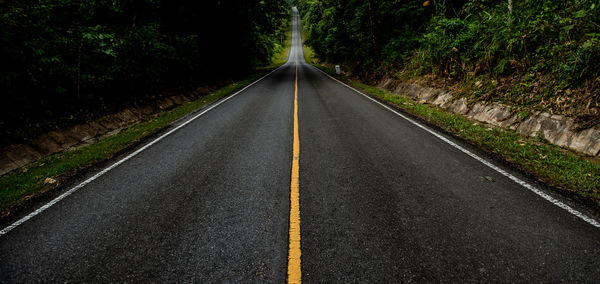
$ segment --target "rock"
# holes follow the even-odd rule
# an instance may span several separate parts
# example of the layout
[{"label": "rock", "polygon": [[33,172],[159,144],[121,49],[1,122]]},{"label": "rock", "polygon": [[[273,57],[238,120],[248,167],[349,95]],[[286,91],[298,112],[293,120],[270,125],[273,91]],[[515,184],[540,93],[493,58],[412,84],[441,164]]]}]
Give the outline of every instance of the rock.
[{"label": "rock", "polygon": [[421,87],[413,84],[403,83],[401,83],[397,85],[396,86],[393,90],[395,93],[410,97],[414,99],[418,99],[420,91],[424,88]]},{"label": "rock", "polygon": [[162,109],[160,110],[165,110],[170,108],[173,107],[174,103],[170,98],[166,97],[158,101],[157,104],[158,108]]},{"label": "rock", "polygon": [[138,120],[139,118],[136,114],[129,109],[126,109],[116,114],[115,113],[115,117],[120,121],[120,127],[122,127]]},{"label": "rock", "polygon": [[169,98],[177,105],[181,105],[189,101],[183,96],[181,95],[176,95]]},{"label": "rock", "polygon": [[106,115],[108,116],[104,116],[97,120],[97,121],[101,126],[105,128],[105,131],[109,131],[114,130],[120,128],[120,121],[113,115]]},{"label": "rock", "polygon": [[96,138],[101,136],[106,132],[106,128],[105,128],[96,122],[88,122],[90,123],[86,123],[88,129],[88,133],[90,137],[89,139],[83,141],[84,143],[82,144],[87,144],[92,142],[96,140]]},{"label": "rock", "polygon": [[440,92],[435,89],[427,87],[422,87],[418,85],[414,84],[402,84],[398,87],[404,89],[403,93],[406,94],[416,100],[423,100],[427,102],[431,102],[434,101]]},{"label": "rock", "polygon": [[70,128],[65,131],[65,134],[71,137],[79,142],[83,142],[92,139],[95,135],[93,129],[87,124],[80,124],[74,126]]},{"label": "rock", "polygon": [[474,104],[470,111],[467,113],[467,117],[480,121],[485,122],[485,120],[489,117],[486,115],[487,107],[485,103],[479,102]]},{"label": "rock", "polygon": [[8,173],[13,170],[18,168],[20,167],[5,155],[4,150],[1,154],[0,152],[0,176],[4,175],[4,174]]},{"label": "rock", "polygon": [[600,151],[600,130],[593,128],[578,132],[574,131],[575,127],[574,119],[558,115],[553,115],[546,113],[539,113],[532,116],[520,124],[517,128],[517,132],[527,135],[534,136],[538,134],[542,135],[549,142],[562,147],[567,147],[576,151],[590,155],[598,155]]},{"label": "rock", "polygon": [[149,115],[155,113],[155,109],[151,106],[147,105],[148,106],[142,106],[137,108],[137,112],[144,115]]},{"label": "rock", "polygon": [[62,150],[62,148],[52,137],[52,136],[47,133],[46,133],[33,140],[33,146],[37,149],[38,149],[41,154],[45,155],[52,154],[58,152]]},{"label": "rock", "polygon": [[36,161],[41,157],[41,154],[29,146],[20,144],[11,145],[3,149],[4,155],[20,168]]},{"label": "rock", "polygon": [[435,100],[433,100],[432,104],[439,106],[443,106],[452,101],[453,97],[450,93],[444,92],[437,96]]},{"label": "rock", "polygon": [[533,136],[537,135],[537,133],[539,133],[541,129],[541,124],[538,119],[539,113],[537,114],[532,115],[522,122],[519,125],[516,129],[517,132],[524,135]]},{"label": "rock", "polygon": [[572,142],[573,138],[576,134],[571,131],[565,131],[563,132],[557,133],[556,138],[555,136],[554,141],[550,141],[554,144],[563,147],[565,147],[572,148],[569,146]]},{"label": "rock", "polygon": [[428,89],[420,93],[418,96],[420,100],[424,100],[429,103],[433,102],[436,99],[440,92],[434,89],[430,88],[428,88]]},{"label": "rock", "polygon": [[184,96],[186,99],[190,100],[190,101],[199,96],[201,95],[195,90],[192,90],[187,92],[186,93]]},{"label": "rock", "polygon": [[591,128],[579,132],[574,135],[573,136],[569,145],[569,148],[582,152],[588,155],[595,156],[600,155],[600,129],[596,128]]},{"label": "rock", "polygon": [[464,115],[465,114],[469,111],[469,108],[467,104],[467,99],[465,98],[461,98],[459,99],[458,99],[453,102],[447,104],[447,105],[443,107],[453,112]]},{"label": "rock", "polygon": [[201,96],[203,96],[209,94],[214,88],[203,86],[204,87],[200,87],[196,88],[196,92]]},{"label": "rock", "polygon": [[132,115],[135,117],[135,121],[138,121],[144,117],[144,116],[140,111],[139,113],[138,108],[134,107],[126,109],[133,114]]},{"label": "rock", "polygon": [[420,100],[424,100],[428,102],[431,102],[435,100],[440,92],[434,89],[430,88],[426,88],[416,94],[416,98]]},{"label": "rock", "polygon": [[[151,115],[157,112],[153,106],[142,106],[140,107],[126,109],[115,114],[107,115],[88,123],[76,125],[66,129],[46,133],[36,138],[32,142],[32,147],[25,145],[12,145],[4,149],[0,156],[0,175],[3,175],[17,168],[22,167],[38,160],[43,155],[50,155],[75,146],[80,146],[88,144],[92,142],[98,137],[110,136],[120,132],[124,128],[138,121],[146,115]],[[175,104],[180,105],[190,102],[190,98],[180,94],[169,98],[163,98],[157,102],[158,108],[163,109],[172,108]],[[214,87],[208,87],[200,87],[190,93],[191,97],[208,94]]]},{"label": "rock", "polygon": [[[378,86],[400,95],[411,98],[420,103],[429,103],[443,108],[458,114],[464,115],[474,120],[500,127],[512,129],[522,134],[530,136],[541,135],[551,143],[562,147],[566,147],[587,155],[596,156],[600,155],[600,129],[596,127],[578,132],[574,130],[576,126],[574,119],[558,115],[536,112],[520,123],[516,123],[521,117],[512,110],[510,106],[497,103],[488,104],[484,102],[475,103],[470,109],[465,98],[454,99],[451,93],[432,88],[420,86],[416,84],[403,82],[389,77],[379,82]],[[483,82],[479,81],[474,84],[478,87],[483,86]]]},{"label": "rock", "polygon": [[392,78],[388,78],[379,82],[379,83],[377,86],[384,89],[391,90],[396,88],[395,80],[391,79]]},{"label": "rock", "polygon": [[475,104],[467,114],[470,118],[478,121],[488,123],[497,126],[501,127],[506,128],[510,127],[518,118],[510,108],[509,106],[503,105],[498,103],[494,103],[490,105],[485,104],[480,102]]},{"label": "rock", "polygon": [[541,122],[541,128],[544,138],[553,143],[559,146],[563,147],[567,147],[570,141],[571,136],[575,133],[569,130],[573,128],[574,123],[573,119],[570,119],[563,116],[556,115],[552,115],[545,113],[543,113],[539,116],[542,117]]},{"label": "rock", "polygon": [[94,137],[100,136],[102,133],[106,132],[106,128],[97,122],[96,121],[92,121],[92,122],[87,123],[91,132],[94,134]]},{"label": "rock", "polygon": [[47,134],[53,139],[53,140],[57,142],[61,149],[66,149],[71,147],[75,145],[79,142],[78,140],[68,135],[67,131],[53,131]]},{"label": "rock", "polygon": [[189,92],[184,95],[183,94],[181,95],[180,96],[184,104],[193,101],[191,98],[197,97],[199,95],[194,91],[190,92]]}]

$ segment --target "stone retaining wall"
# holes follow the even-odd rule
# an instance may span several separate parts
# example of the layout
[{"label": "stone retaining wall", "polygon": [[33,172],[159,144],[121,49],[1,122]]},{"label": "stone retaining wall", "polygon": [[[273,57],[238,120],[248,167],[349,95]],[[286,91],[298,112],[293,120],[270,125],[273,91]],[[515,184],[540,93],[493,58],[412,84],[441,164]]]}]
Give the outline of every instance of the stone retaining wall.
[{"label": "stone retaining wall", "polygon": [[[523,119],[520,112],[515,111],[512,107],[504,104],[480,102],[470,105],[465,98],[457,98],[450,92],[410,83],[401,82],[390,79],[384,79],[377,85],[387,90],[413,99],[421,103],[431,104],[467,117],[473,120],[504,128],[512,129],[522,134],[532,136],[540,135],[551,143],[591,156],[600,156],[600,129],[596,127],[578,131],[573,118],[545,113],[531,113],[527,118]],[[104,116],[96,120],[61,130],[49,132],[35,139],[29,144],[17,144],[8,146],[0,150],[0,176],[34,162],[45,156],[76,147],[80,147],[91,143],[103,137],[113,135],[147,117],[157,113],[188,102],[211,91],[209,88],[201,88],[188,94],[168,97],[158,100],[156,104],[126,109],[118,113]]]},{"label": "stone retaining wall", "polygon": [[596,127],[583,130],[579,130],[573,118],[545,113],[530,113],[526,118],[522,117],[523,113],[510,106],[498,103],[478,102],[470,106],[465,98],[457,98],[451,93],[446,91],[390,79],[385,79],[379,82],[378,86],[394,93],[411,98],[421,103],[431,104],[464,116],[476,121],[490,124],[495,126],[514,130],[522,134],[532,136],[540,135],[550,142],[561,147],[568,148],[580,153],[591,156],[600,156],[600,128]]},{"label": "stone retaining wall", "polygon": [[209,93],[215,89],[214,87],[202,87],[183,95],[179,95],[162,98],[153,105],[148,105],[125,109],[115,114],[107,115],[93,121],[77,125],[64,129],[50,132],[42,135],[34,139],[28,144],[16,144],[5,147],[0,150],[0,176],[37,161],[42,157],[69,149],[87,145],[103,137],[110,136],[115,134],[131,126],[147,117],[153,116],[160,112],[188,102]]}]

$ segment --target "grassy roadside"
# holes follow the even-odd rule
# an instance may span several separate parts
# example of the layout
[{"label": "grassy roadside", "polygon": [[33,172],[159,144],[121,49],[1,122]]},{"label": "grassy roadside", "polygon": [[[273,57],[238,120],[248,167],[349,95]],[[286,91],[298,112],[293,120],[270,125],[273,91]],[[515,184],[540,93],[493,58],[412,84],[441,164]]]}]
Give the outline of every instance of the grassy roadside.
[{"label": "grassy roadside", "polygon": [[284,41],[284,45],[279,53],[274,55],[272,59],[272,63],[269,65],[264,68],[266,69],[273,69],[278,67],[286,63],[288,59],[291,48],[291,38],[292,34],[291,27],[291,22],[290,24],[289,30],[286,34],[286,40]]},{"label": "grassy roadside", "polygon": [[[28,200],[52,189],[63,180],[80,170],[96,163],[107,160],[119,152],[166,127],[176,120],[204,105],[212,103],[246,86],[268,72],[284,64],[290,51],[290,42],[274,58],[273,63],[257,70],[258,72],[243,79],[223,87],[199,99],[164,112],[154,117],[136,124],[117,134],[100,140],[88,146],[51,155],[43,158],[37,162],[19,170],[14,171],[0,178],[0,218],[5,217],[13,210]],[[57,183],[45,183],[47,178],[57,181]]]},{"label": "grassy roadside", "polygon": [[559,189],[574,193],[586,200],[592,200],[596,205],[600,205],[600,165],[569,151],[548,143],[538,137],[525,137],[513,131],[474,122],[460,115],[429,105],[420,104],[411,99],[371,86],[363,84],[335,74],[334,70],[318,64],[313,64],[317,67],[345,82],[381,100],[388,102],[405,111],[423,119],[448,131],[485,150],[493,153],[503,158],[522,170],[536,177],[546,183]]},{"label": "grassy roadside", "polygon": [[303,53],[305,58],[306,59],[304,60],[310,64],[315,64],[316,62],[314,61],[315,59],[316,58],[313,50],[305,44],[304,45],[305,33],[304,28],[302,28],[301,33],[301,37],[303,41],[302,43]]},{"label": "grassy roadside", "polygon": [[51,184],[45,183],[46,178],[60,180],[78,170],[98,162],[104,161],[120,151],[167,126],[174,121],[192,111],[202,106],[213,102],[245,86],[258,78],[262,74],[257,74],[226,86],[212,93],[197,100],[174,108],[164,112],[155,117],[137,124],[115,135],[100,140],[88,146],[51,155],[43,158],[39,161],[22,169],[10,173],[0,178],[0,217],[8,215],[11,209],[31,198],[52,188]]},{"label": "grassy roadside", "polygon": [[313,50],[305,45],[303,45],[303,51],[306,62],[307,62],[310,64],[316,64],[315,60],[315,56]]}]

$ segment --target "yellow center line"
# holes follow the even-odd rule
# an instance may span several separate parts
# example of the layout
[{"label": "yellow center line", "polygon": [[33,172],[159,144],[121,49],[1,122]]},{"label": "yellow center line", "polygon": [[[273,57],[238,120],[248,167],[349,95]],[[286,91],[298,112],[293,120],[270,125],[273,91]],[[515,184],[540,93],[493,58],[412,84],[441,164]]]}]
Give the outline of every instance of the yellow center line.
[{"label": "yellow center line", "polygon": [[289,241],[288,268],[288,283],[301,283],[301,255],[300,232],[299,187],[299,142],[298,119],[298,104],[297,100],[298,96],[298,64],[296,58],[295,83],[294,106],[294,119],[293,154],[291,178],[290,207]]}]

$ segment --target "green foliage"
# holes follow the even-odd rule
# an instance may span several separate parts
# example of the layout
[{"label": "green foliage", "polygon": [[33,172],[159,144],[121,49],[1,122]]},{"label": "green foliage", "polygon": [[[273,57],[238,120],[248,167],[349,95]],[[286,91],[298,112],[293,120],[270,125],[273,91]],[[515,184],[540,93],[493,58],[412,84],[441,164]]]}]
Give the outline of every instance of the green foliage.
[{"label": "green foliage", "polygon": [[0,99],[0,144],[16,142],[56,127],[64,126],[121,108],[125,105],[152,100],[163,94],[246,74],[251,68],[269,63],[285,35],[290,17],[289,3],[285,0],[250,0],[213,1],[119,0],[87,0],[75,1],[61,0],[19,1],[13,0],[0,2],[0,89],[3,95]]},{"label": "green foliage", "polygon": [[353,61],[360,62],[359,67],[368,69],[376,67],[380,59],[391,62],[403,59],[420,45],[419,33],[422,29],[423,24],[428,18],[431,12],[424,8],[421,0],[412,0],[376,1],[373,13],[376,20],[375,35],[381,43],[381,55],[375,48],[371,26],[369,5],[367,1],[352,0],[346,1],[322,0],[300,0],[298,4],[304,20],[304,27],[307,37],[305,43],[311,47],[319,58],[329,61],[336,62]]},{"label": "green foliage", "polygon": [[334,70],[329,70],[320,66],[316,66],[341,80],[345,81],[356,88],[361,89],[382,100],[392,103],[406,111],[440,127],[488,151],[495,153],[525,171],[556,187],[568,190],[584,198],[600,204],[600,165],[571,152],[566,151],[557,146],[546,143],[541,137],[525,137],[513,131],[498,128],[483,124],[474,123],[466,117],[429,105],[417,103],[411,99],[374,87],[354,81],[349,81],[335,74]]},{"label": "green foliage", "polygon": [[[372,32],[367,1],[299,0],[298,4],[304,19],[304,28],[307,32],[307,42],[319,58],[328,61],[356,66],[355,71],[370,73],[377,71],[387,72],[399,69],[413,75],[436,74],[440,77],[465,80],[483,75],[493,78],[510,77],[525,80],[528,74],[540,74],[546,78],[543,88],[547,92],[557,92],[568,89],[584,88],[591,93],[596,105],[600,104],[600,5],[597,0],[573,0],[565,1],[543,0],[513,0],[512,13],[506,0],[463,0],[429,1],[373,0],[374,28]],[[373,36],[378,37],[381,50],[379,54],[373,45]]]},{"label": "green foliage", "polygon": [[246,77],[239,81],[223,87],[210,94],[195,101],[174,108],[148,120],[137,124],[113,136],[107,137],[93,144],[77,149],[48,156],[37,162],[26,167],[27,171],[14,171],[0,178],[0,212],[0,216],[6,216],[11,210],[29,198],[40,194],[49,188],[43,181],[48,177],[58,179],[64,175],[109,158],[126,148],[149,136],[192,111],[197,109],[203,105],[211,103],[244,87],[259,78],[263,74],[259,73]]}]

